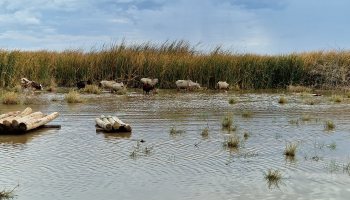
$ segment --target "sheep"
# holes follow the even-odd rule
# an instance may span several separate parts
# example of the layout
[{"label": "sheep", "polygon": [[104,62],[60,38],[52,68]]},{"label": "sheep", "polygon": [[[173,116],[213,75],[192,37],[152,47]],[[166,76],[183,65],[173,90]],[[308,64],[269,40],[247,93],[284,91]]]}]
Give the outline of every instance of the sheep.
[{"label": "sheep", "polygon": [[199,83],[196,82],[196,83],[190,80],[179,80],[175,82],[177,87],[177,90],[183,89],[190,90],[197,89],[201,88]]},{"label": "sheep", "polygon": [[144,93],[149,94],[149,92],[155,89],[155,85],[158,83],[158,79],[143,78],[139,81],[141,81],[141,83],[143,83],[142,89],[143,87],[143,92],[146,92]]},{"label": "sheep", "polygon": [[102,80],[104,81],[100,81],[99,86],[103,88],[110,89],[112,93],[113,92],[116,92],[125,88],[123,82],[119,83],[118,83],[115,81],[110,81]]},{"label": "sheep", "polygon": [[222,82],[224,81],[219,81],[217,84],[217,88],[220,90],[228,90],[229,89],[229,85],[226,81]]}]

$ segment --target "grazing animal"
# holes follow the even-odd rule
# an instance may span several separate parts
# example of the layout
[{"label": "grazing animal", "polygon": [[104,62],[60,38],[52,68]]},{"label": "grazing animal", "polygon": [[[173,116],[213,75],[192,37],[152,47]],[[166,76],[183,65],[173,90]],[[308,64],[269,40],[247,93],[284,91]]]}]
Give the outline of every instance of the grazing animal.
[{"label": "grazing animal", "polygon": [[177,87],[177,90],[184,89],[188,90],[199,89],[201,88],[199,83],[191,81],[192,80],[179,80],[175,82]]},{"label": "grazing animal", "polygon": [[217,83],[217,88],[220,90],[228,90],[229,88],[229,84],[225,81],[226,82],[220,81]]},{"label": "grazing animal", "polygon": [[86,85],[91,85],[92,83],[92,81],[90,80],[86,81],[81,81],[77,82],[76,86],[77,86],[78,89],[82,89],[86,87]]},{"label": "grazing animal", "polygon": [[24,89],[39,90],[43,90],[43,89],[42,85],[33,81],[28,80],[30,79],[25,78],[21,78],[21,87]]},{"label": "grazing animal", "polygon": [[110,89],[112,93],[114,92],[118,92],[117,91],[125,89],[123,82],[119,83],[118,83],[115,81],[108,81],[104,80],[100,82],[99,85],[99,86],[103,88]]},{"label": "grazing animal", "polygon": [[158,83],[158,79],[143,78],[140,80],[143,85],[142,88],[143,88],[143,92],[147,94],[149,94],[149,92],[155,89],[155,85]]}]

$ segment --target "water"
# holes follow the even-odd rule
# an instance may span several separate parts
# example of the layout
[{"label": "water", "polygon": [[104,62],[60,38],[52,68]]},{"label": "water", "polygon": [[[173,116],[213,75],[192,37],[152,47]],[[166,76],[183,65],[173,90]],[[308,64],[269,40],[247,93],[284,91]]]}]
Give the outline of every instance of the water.
[{"label": "water", "polygon": [[[144,96],[137,92],[130,93],[126,96],[104,94],[100,96],[84,95],[88,101],[82,104],[69,105],[64,102],[62,94],[41,94],[31,107],[36,111],[39,110],[45,113],[60,112],[60,117],[50,124],[62,124],[61,130],[42,130],[21,136],[0,136],[0,189],[13,187],[19,183],[19,187],[14,191],[18,200],[74,199],[94,200],[125,199],[150,199],[154,200],[173,199],[305,199],[347,199],[350,193],[350,176],[344,168],[350,161],[349,152],[350,108],[346,102],[337,104],[329,102],[328,97],[306,97],[317,99],[321,103],[311,106],[304,103],[305,97],[294,95],[287,95],[288,103],[284,105],[277,104],[280,94],[175,93],[174,91],[154,96]],[[133,130],[132,134],[112,134],[96,133],[93,120],[101,114],[115,114],[124,121],[132,125]],[[240,137],[241,145],[239,149],[228,149],[223,146],[223,141],[231,134],[221,128],[221,119],[228,114],[233,114],[235,123],[238,128],[235,133]],[[283,177],[280,187],[269,188],[264,176],[268,169],[279,169]],[[298,148],[295,160],[286,159],[283,152],[287,142],[298,142]],[[0,113],[23,109],[27,106],[8,106],[0,105]],[[332,119],[336,125],[335,131],[324,131],[324,122],[328,119]],[[200,132],[209,124],[209,138],[203,138]],[[169,134],[171,126],[184,133],[173,135]],[[244,111],[250,111],[254,114],[249,118],[241,117]],[[304,123],[300,118],[308,113],[312,119]],[[237,99],[237,104],[229,105],[228,100],[233,97]],[[249,132],[250,136],[246,141],[243,137],[243,132]],[[300,123],[294,124],[288,121],[298,119]],[[146,143],[137,143],[142,138]],[[50,101],[53,97],[59,101]]]}]

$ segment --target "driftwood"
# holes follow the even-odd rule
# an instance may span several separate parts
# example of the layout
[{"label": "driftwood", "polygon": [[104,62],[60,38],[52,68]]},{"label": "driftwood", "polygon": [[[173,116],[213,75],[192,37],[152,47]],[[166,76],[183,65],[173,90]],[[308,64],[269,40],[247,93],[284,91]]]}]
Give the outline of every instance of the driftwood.
[{"label": "driftwood", "polygon": [[131,130],[132,130],[130,125],[123,122],[118,118],[115,116],[107,116],[101,115],[101,117],[95,119],[97,128],[96,130],[100,131],[101,129],[105,131],[106,132],[131,132]]},{"label": "driftwood", "polygon": [[35,119],[35,121],[23,122],[19,124],[19,129],[25,131],[31,130],[43,125],[44,125],[49,122],[53,120],[59,116],[59,113],[57,112],[55,112],[51,114],[46,116],[39,119]]},{"label": "driftwood", "polygon": [[[28,107],[24,111],[20,112],[19,111],[6,113],[1,115],[2,119],[0,119],[0,134],[19,134],[24,133],[30,130],[36,129],[36,128],[40,127],[51,128],[44,125],[51,121],[57,117],[58,117],[58,113],[56,112],[46,116],[41,112],[36,112],[32,113],[32,109]],[[52,128],[57,128],[57,125],[54,127]]]}]

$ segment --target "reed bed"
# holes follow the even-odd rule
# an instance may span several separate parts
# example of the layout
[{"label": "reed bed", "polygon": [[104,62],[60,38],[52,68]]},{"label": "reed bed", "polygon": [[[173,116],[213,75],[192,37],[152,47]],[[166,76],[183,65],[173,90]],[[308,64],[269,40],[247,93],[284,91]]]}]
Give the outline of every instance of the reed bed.
[{"label": "reed bed", "polygon": [[3,94],[2,97],[2,103],[5,104],[10,105],[19,104],[20,102],[20,97],[18,93],[12,92],[7,92]]},{"label": "reed bed", "polygon": [[[143,77],[155,77],[159,79],[159,88],[176,88],[174,82],[179,79],[189,79],[199,82],[202,86],[213,89],[218,81],[225,80],[231,85],[244,89],[259,89],[286,88],[291,85],[307,87],[318,87],[331,88],[349,86],[350,51],[321,51],[296,54],[276,55],[261,55],[245,53],[244,54],[234,53],[217,48],[208,52],[202,52],[197,50],[186,41],[169,41],[161,44],[149,43],[144,43],[136,45],[129,45],[125,43],[105,45],[98,49],[93,49],[89,51],[78,50],[52,51],[43,50],[39,51],[0,50],[0,87],[14,87],[18,82],[20,77],[26,77],[48,86],[53,78],[58,86],[74,86],[78,80],[90,80],[94,82],[104,79],[110,80],[115,79],[122,80],[132,85],[139,79]],[[309,90],[301,87],[292,88],[292,90]]]}]

